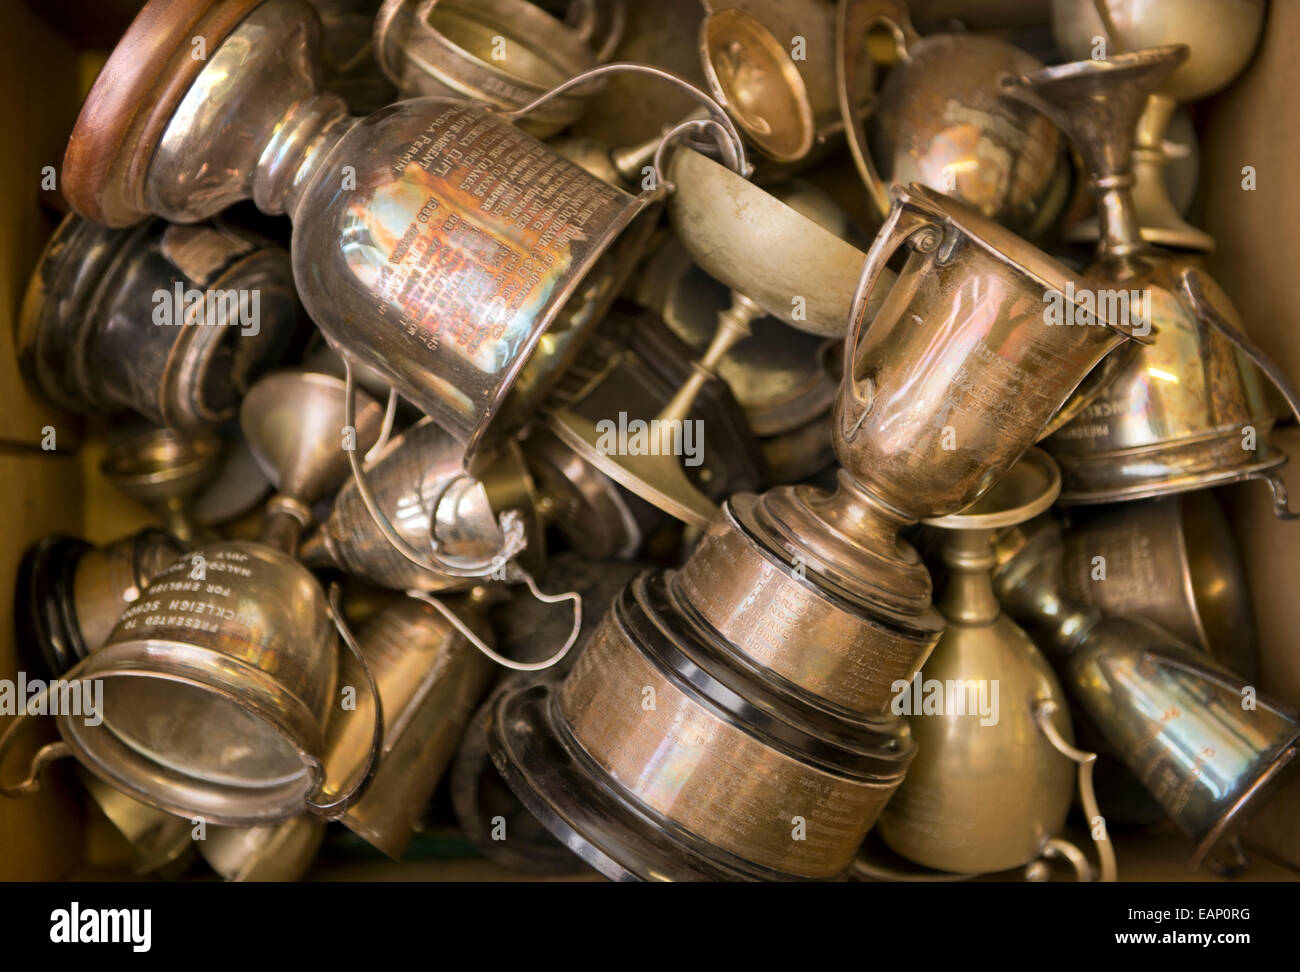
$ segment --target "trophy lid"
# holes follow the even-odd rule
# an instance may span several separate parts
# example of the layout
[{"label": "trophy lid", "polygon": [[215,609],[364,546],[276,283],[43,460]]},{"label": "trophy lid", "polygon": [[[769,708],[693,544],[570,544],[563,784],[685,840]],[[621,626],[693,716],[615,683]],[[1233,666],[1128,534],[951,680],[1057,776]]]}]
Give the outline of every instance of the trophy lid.
[{"label": "trophy lid", "polygon": [[263,0],[152,0],[137,15],[108,59],[82,107],[65,152],[62,173],[64,194],[75,211],[109,227],[127,226],[145,219],[150,214],[143,201],[145,177],[150,159],[173,114],[208,60],[196,55],[199,40],[209,53]]},{"label": "trophy lid", "polygon": [[345,381],[334,376],[294,369],[284,369],[264,375],[249,390],[240,408],[240,423],[255,460],[280,493],[309,504],[337,489],[349,474],[348,445],[364,453],[377,441],[385,409],[358,389],[355,413],[355,437],[351,443],[344,442],[345,412]]}]

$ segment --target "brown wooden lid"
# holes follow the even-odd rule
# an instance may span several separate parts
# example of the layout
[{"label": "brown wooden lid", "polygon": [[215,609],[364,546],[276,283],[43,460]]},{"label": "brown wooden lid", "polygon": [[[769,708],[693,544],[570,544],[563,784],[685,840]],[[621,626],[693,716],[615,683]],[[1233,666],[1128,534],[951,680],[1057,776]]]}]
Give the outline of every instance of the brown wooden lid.
[{"label": "brown wooden lid", "polygon": [[82,107],[65,152],[62,175],[63,194],[77,213],[108,226],[120,227],[137,223],[149,215],[142,202],[144,181],[152,155],[177,107],[207,61],[193,56],[195,38],[203,38],[204,57],[211,57],[220,43],[262,0],[150,0],[129,26],[103,68]]}]

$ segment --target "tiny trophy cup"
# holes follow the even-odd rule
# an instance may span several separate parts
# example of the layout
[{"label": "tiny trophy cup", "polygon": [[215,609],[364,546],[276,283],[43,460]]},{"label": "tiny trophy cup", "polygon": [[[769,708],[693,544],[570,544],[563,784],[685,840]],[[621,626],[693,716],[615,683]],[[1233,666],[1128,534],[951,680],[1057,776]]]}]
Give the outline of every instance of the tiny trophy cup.
[{"label": "tiny trophy cup", "polygon": [[[919,749],[904,781],[882,814],[874,833],[894,852],[933,871],[969,875],[1026,867],[1046,856],[1080,860],[1082,853],[1061,838],[1074,787],[1072,731],[1063,691],[1052,669],[1025,632],[1002,612],[992,589],[990,570],[995,564],[994,531],[1032,519],[1050,506],[1060,489],[1060,473],[1045,452],[1032,448],[986,495],[961,513],[924,522],[945,531],[939,554],[949,570],[947,587],[938,605],[948,624],[934,651],[912,681],[895,683],[894,713],[906,714]],[[1091,754],[1081,754],[1083,801],[1091,802]],[[1113,852],[1098,841],[1105,874],[1113,880]],[[870,873],[860,854],[855,871]]]},{"label": "tiny trophy cup", "polygon": [[[81,110],[64,157],[63,189],[74,210],[108,226],[130,226],[152,214],[190,223],[250,197],[263,212],[288,215],[294,223],[293,270],[306,310],[333,346],[382,374],[391,386],[463,442],[468,462],[487,436],[504,439],[530,416],[618,291],[651,227],[661,189],[633,196],[590,175],[511,123],[541,105],[609,72],[641,72],[684,91],[706,107],[714,120],[706,123],[731,166],[745,170],[744,145],[726,113],[701,91],[669,73],[641,65],[606,65],[574,78],[517,111],[503,112],[488,104],[447,98],[413,98],[360,119],[349,116],[341,97],[320,91],[319,20],[304,0],[151,0],[118,43]],[[201,43],[206,57],[191,56]]]},{"label": "tiny trophy cup", "polygon": [[[1209,235],[1185,221],[1172,202],[1164,179],[1167,162],[1166,137],[1177,103],[1201,100],[1219,91],[1242,72],[1254,52],[1264,24],[1266,0],[1165,0],[1158,4],[1121,0],[1052,0],[1052,27],[1058,46],[1067,58],[1078,60],[1096,56],[1098,38],[1110,45],[1106,53],[1117,54],[1176,44],[1188,45],[1189,58],[1150,94],[1138,121],[1131,162],[1135,178],[1132,190],[1137,224],[1142,238],[1157,245],[1193,250],[1211,250],[1215,243]],[[1099,238],[1099,222],[1093,218],[1070,228],[1070,239],[1091,241]]]},{"label": "tiny trophy cup", "polygon": [[[276,823],[306,811],[329,818],[341,816],[360,794],[376,764],[383,735],[382,707],[375,703],[370,759],[336,797],[322,799],[331,785],[324,768],[325,727],[335,703],[340,636],[359,661],[371,698],[378,698],[373,675],[334,603],[310,572],[289,555],[309,518],[308,505],[336,487],[349,469],[341,434],[354,433],[356,448],[365,449],[378,438],[382,409],[371,400],[357,412],[356,427],[345,429],[343,383],[331,376],[289,371],[264,376],[243,400],[241,423],[255,455],[266,462],[279,493],[268,502],[261,541],[231,540],[204,544],[157,574],[144,595],[128,606],[103,644],[63,676],[68,682],[103,685],[97,721],[61,709],[56,718],[61,741],[39,749],[26,781],[0,789],[0,795],[13,798],[35,792],[43,765],[68,754],[109,785],[156,809],[222,826],[253,827]],[[0,738],[0,754],[6,751],[25,720],[20,715]]]},{"label": "tiny trophy cup", "polygon": [[[1084,376],[1130,333],[1122,324],[1063,328],[1045,322],[1045,299],[1075,285],[1066,269],[969,207],[920,186],[895,189],[892,212],[868,254],[857,291],[832,435],[842,468],[836,494],[795,486],[729,498],[682,570],[641,576],[621,594],[563,684],[514,689],[496,701],[490,739],[494,764],[521,800],[554,834],[605,875],[620,879],[823,879],[842,875],[905,772],[915,747],[901,723],[887,711],[895,682],[910,681],[940,636],[943,620],[930,602],[930,580],[915,551],[899,540],[898,530],[917,519],[955,514],[979,498],[1022,456]],[[865,313],[887,260],[906,245],[908,259],[873,320]]]},{"label": "tiny trophy cup", "polygon": [[1056,66],[1002,79],[1005,93],[1039,109],[1061,127],[1083,156],[1102,221],[1101,240],[1089,276],[1102,282],[1092,301],[1155,331],[1155,341],[1126,360],[1114,359],[1115,374],[1097,399],[1047,440],[1046,447],[1063,469],[1063,504],[1100,503],[1142,498],[1258,478],[1272,486],[1277,515],[1288,519],[1285,486],[1276,471],[1288,458],[1268,440],[1274,418],[1255,367],[1264,372],[1299,416],[1300,398],[1282,373],[1243,332],[1236,312],[1222,290],[1192,261],[1144,243],[1132,197],[1132,147],[1136,123],[1149,94],[1163,86],[1187,56],[1187,48],[1175,46]]},{"label": "tiny trophy cup", "polygon": [[1062,580],[1062,544],[1059,526],[1047,515],[1022,526],[1010,528],[998,538],[994,587],[1003,606],[1059,664],[1067,691],[1195,848],[1190,863],[1232,867],[1233,837],[1251,813],[1283,778],[1300,744],[1300,714],[1261,696],[1250,700],[1245,681],[1149,622],[1135,617],[1104,617],[1099,610],[1067,595]]},{"label": "tiny trophy cup", "polygon": [[220,464],[221,443],[217,436],[207,432],[181,433],[164,426],[134,433],[109,447],[100,464],[100,473],[120,491],[158,516],[167,532],[187,543],[193,543],[202,533],[193,516],[193,497],[210,483]]},{"label": "tiny trophy cup", "polygon": [[[838,0],[836,58],[840,91],[840,109],[853,159],[870,197],[883,217],[890,210],[889,186],[917,182],[950,194],[980,210],[984,214],[1034,239],[1048,231],[1068,199],[1069,175],[1060,150],[1060,137],[1022,107],[1002,96],[997,79],[1006,72],[1020,73],[1041,66],[1036,59],[996,37],[952,33],[920,37],[913,28],[904,0]],[[848,96],[871,61],[866,55],[866,38],[874,27],[885,27],[893,39],[898,61],[885,80],[874,114],[874,146],[869,146],[858,108]],[[874,156],[885,161],[883,173],[873,160]]]}]

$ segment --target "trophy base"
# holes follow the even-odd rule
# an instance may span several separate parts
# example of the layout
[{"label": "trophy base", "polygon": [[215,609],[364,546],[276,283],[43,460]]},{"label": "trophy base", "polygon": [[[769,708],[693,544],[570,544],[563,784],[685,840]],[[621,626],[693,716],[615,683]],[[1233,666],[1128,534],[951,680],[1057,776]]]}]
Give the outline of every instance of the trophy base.
[{"label": "trophy base", "polygon": [[562,686],[545,684],[508,690],[493,705],[487,745],[498,772],[522,803],[559,841],[613,880],[827,880],[843,877],[862,838],[902,779],[915,750],[905,725],[891,717],[844,719],[815,708],[735,668],[708,635],[675,608],[662,573],[637,578],[615,602]]},{"label": "trophy base", "polygon": [[558,840],[598,872],[613,881],[689,881],[788,880],[790,876],[773,872],[764,874],[737,858],[725,863],[726,855],[707,845],[644,808],[636,807],[609,787],[599,766],[583,751],[556,711],[556,687],[542,684],[507,692],[497,703],[488,742],[494,765],[522,803]]},{"label": "trophy base", "polygon": [[[1215,248],[1215,241],[1210,235],[1181,220],[1164,224],[1153,222],[1148,215],[1138,211],[1140,237],[1144,242],[1167,248],[1199,252],[1212,252]],[[1066,241],[1072,243],[1096,243],[1100,235],[1097,217],[1090,217],[1069,229],[1064,235]]]},{"label": "trophy base", "polygon": [[190,55],[199,48],[211,56],[219,46],[263,0],[178,0],[173,3],[148,5],[133,21],[113,51],[81,109],[61,166],[63,195],[75,211],[107,227],[126,227],[147,218],[151,213],[141,205],[148,166],[141,156],[158,144],[171,117],[209,60]]}]

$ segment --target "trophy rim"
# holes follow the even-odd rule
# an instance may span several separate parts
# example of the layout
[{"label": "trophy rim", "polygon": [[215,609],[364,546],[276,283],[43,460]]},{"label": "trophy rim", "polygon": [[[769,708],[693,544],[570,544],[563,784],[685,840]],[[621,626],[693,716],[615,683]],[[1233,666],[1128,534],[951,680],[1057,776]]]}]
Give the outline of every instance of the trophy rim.
[{"label": "trophy rim", "polygon": [[1034,82],[1063,80],[1069,78],[1095,76],[1099,74],[1119,72],[1124,73],[1136,67],[1143,67],[1168,61],[1176,67],[1185,63],[1191,52],[1187,44],[1175,43],[1150,47],[1111,55],[1104,58],[1074,60],[1059,64],[1046,66],[1024,72],[1019,76]]},{"label": "trophy rim", "polygon": [[[926,525],[953,530],[975,530],[1004,528],[1028,521],[1049,509],[1056,502],[1062,488],[1062,473],[1056,461],[1045,450],[1032,446],[1011,468],[978,499],[961,512],[940,517],[922,519]],[[1028,498],[1024,498],[1024,489],[1029,491]]]},{"label": "trophy rim", "polygon": [[[1269,445],[1260,450],[1261,459],[1228,468],[1213,468],[1199,474],[1178,476],[1159,476],[1119,482],[1109,488],[1089,490],[1070,490],[1068,480],[1057,501],[1060,506],[1087,506],[1174,496],[1200,490],[1235,484],[1258,478],[1263,474],[1283,467],[1289,460],[1288,454],[1280,448]],[[1114,458],[1113,453],[1104,458]]]},{"label": "trophy rim", "polygon": [[65,150],[61,171],[64,197],[76,212],[108,227],[126,227],[152,215],[140,202],[150,159],[177,108],[208,61],[190,56],[191,39],[202,37],[209,51],[214,51],[263,0],[151,0],[138,13],[112,51],[84,101]]}]

